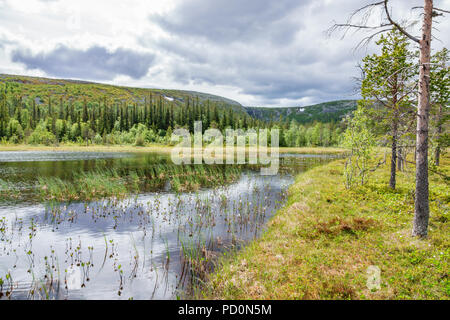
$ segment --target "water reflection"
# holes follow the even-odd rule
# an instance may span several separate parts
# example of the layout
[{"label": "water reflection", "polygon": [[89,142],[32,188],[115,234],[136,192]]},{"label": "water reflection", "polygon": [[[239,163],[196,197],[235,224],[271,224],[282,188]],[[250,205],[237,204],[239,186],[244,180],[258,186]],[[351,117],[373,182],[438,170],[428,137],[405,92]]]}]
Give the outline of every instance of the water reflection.
[{"label": "water reflection", "polygon": [[[189,295],[196,282],[213,269],[215,259],[221,252],[235,248],[259,235],[267,220],[284,202],[286,189],[293,181],[293,174],[330,160],[326,157],[296,157],[282,158],[280,173],[276,176],[262,176],[250,170],[244,170],[240,179],[233,184],[191,193],[155,192],[147,193],[121,200],[113,198],[89,202],[1,205],[0,210],[0,276],[3,282],[1,289],[2,298],[25,299],[43,299],[48,298],[67,299],[172,299]],[[65,171],[82,168],[88,170],[100,166],[107,165],[116,168],[133,168],[167,162],[167,157],[151,154],[141,154],[130,157],[109,159],[31,162],[41,174],[61,174]],[[23,162],[8,162],[7,167],[25,180],[29,173],[20,173]],[[80,288],[74,288],[66,285],[69,274],[79,277]]]}]

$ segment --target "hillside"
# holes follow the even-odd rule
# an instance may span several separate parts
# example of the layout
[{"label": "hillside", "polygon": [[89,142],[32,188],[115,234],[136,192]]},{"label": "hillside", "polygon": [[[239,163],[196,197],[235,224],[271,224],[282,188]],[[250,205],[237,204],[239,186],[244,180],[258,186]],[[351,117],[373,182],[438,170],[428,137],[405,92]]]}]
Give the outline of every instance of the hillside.
[{"label": "hillside", "polygon": [[52,100],[58,101],[58,96],[73,102],[82,102],[85,98],[89,101],[99,101],[105,98],[114,102],[143,103],[151,94],[156,101],[161,96],[167,101],[179,106],[185,105],[188,97],[192,101],[198,100],[201,105],[209,101],[217,104],[219,108],[224,107],[231,107],[235,112],[242,113],[246,112],[240,103],[226,98],[210,94],[191,91],[179,90],[161,89],[138,88],[110,85],[77,80],[58,79],[2,74],[0,74],[0,84],[8,83],[8,91],[15,95],[20,96],[24,99],[34,98],[37,104],[48,104],[48,95],[52,95]]},{"label": "hillside", "polygon": [[267,120],[284,120],[297,119],[299,123],[310,123],[316,120],[326,125],[316,124],[301,128],[294,124],[290,125],[289,133],[282,137],[281,146],[303,147],[312,145],[323,146],[337,145],[340,128],[331,122],[338,120],[345,114],[354,109],[355,101],[336,101],[308,107],[294,108],[245,108],[236,101],[210,94],[192,91],[125,87],[75,80],[54,79],[0,74],[0,143],[20,143],[49,145],[63,143],[123,145],[132,144],[142,146],[153,143],[168,144],[172,136],[173,129],[183,127],[194,133],[195,121],[202,120],[202,129],[215,128],[222,130],[229,128],[262,128],[267,126]]},{"label": "hillside", "polygon": [[290,121],[295,119],[298,123],[303,124],[315,121],[323,122],[325,123],[335,121],[339,121],[342,117],[356,109],[356,100],[338,100],[309,106],[299,107],[277,108],[246,107],[245,109],[249,115],[255,118],[266,121],[279,121],[281,116],[284,121]]},{"label": "hillside", "polygon": [[176,106],[184,106],[188,99],[193,102],[197,101],[201,104],[214,103],[219,109],[230,108],[238,114],[248,114],[254,118],[265,121],[277,121],[281,119],[290,121],[294,119],[300,124],[309,123],[315,121],[325,122],[338,121],[346,114],[354,110],[356,105],[356,100],[338,100],[305,107],[274,108],[258,107],[243,107],[239,102],[223,97],[206,93],[183,90],[139,88],[111,85],[78,80],[60,79],[0,74],[0,84],[7,84],[9,94],[20,97],[25,100],[34,99],[37,105],[48,105],[48,97],[52,96],[52,101],[58,101],[60,97],[66,101],[81,102],[85,99],[89,101],[101,101],[106,98],[113,103],[127,102],[141,104],[152,95],[153,100],[158,100],[160,96],[168,103],[172,102]]}]

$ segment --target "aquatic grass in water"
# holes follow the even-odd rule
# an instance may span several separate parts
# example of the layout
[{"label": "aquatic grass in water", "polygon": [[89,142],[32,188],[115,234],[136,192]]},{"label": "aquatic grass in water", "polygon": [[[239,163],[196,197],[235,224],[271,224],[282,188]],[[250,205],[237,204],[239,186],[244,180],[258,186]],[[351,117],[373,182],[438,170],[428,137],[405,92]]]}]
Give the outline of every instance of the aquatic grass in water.
[{"label": "aquatic grass in water", "polygon": [[[245,167],[223,166],[175,166],[165,163],[138,165],[132,162],[125,163],[121,160],[122,166],[113,166],[108,162],[100,161],[101,168],[87,163],[84,171],[69,171],[70,175],[53,175],[53,179],[47,179],[49,175],[40,177],[38,193],[39,198],[49,197],[49,192],[53,193],[53,200],[43,205],[30,203],[18,206],[0,205],[0,276],[4,282],[0,292],[4,298],[19,299],[153,299],[165,299],[179,297],[192,297],[203,284],[205,278],[214,268],[218,257],[240,247],[260,234],[267,220],[284,201],[286,186],[293,181],[291,176],[281,174],[271,177],[263,177]],[[58,197],[64,196],[68,199],[79,196],[104,199],[100,200],[58,202]],[[131,192],[137,194],[122,200],[112,196],[102,196],[115,190],[123,190],[125,196]],[[153,188],[173,191],[141,193]],[[71,285],[74,275],[80,279],[78,287]],[[305,166],[303,160],[299,160],[302,170]],[[219,186],[212,190],[202,188]],[[318,162],[313,159],[307,166]],[[236,183],[226,184],[237,179]]]},{"label": "aquatic grass in water", "polygon": [[20,189],[17,184],[7,181],[4,180],[0,178],[0,196],[1,198],[7,200],[5,199],[13,200],[18,199],[20,196]]},{"label": "aquatic grass in water", "polygon": [[147,169],[139,169],[119,172],[121,171],[113,169],[107,170],[99,170],[88,172],[79,172],[74,174],[72,180],[64,180],[58,177],[38,177],[38,187],[41,200],[73,201],[74,200],[91,200],[114,196],[118,198],[123,198],[130,194],[157,190],[163,188],[168,182],[171,189],[176,192],[183,192],[196,191],[203,187],[208,188],[230,183],[237,180],[240,176],[241,168],[233,166],[211,166],[203,165],[187,166],[165,165],[160,164]]},{"label": "aquatic grass in water", "polygon": [[[11,270],[11,277],[17,279],[10,288],[7,283],[0,291],[14,299],[70,299],[95,297],[124,298],[168,298],[176,296],[188,296],[204,281],[206,274],[212,271],[217,253],[241,241],[252,239],[260,232],[265,219],[256,217],[266,217],[278,206],[282,196],[279,177],[264,178],[258,175],[245,174],[238,183],[212,190],[202,190],[190,193],[153,193],[123,200],[109,198],[99,201],[64,203],[53,202],[46,204],[44,213],[39,205],[27,210],[31,216],[16,217],[9,215],[10,210],[0,207],[0,265]],[[70,284],[76,269],[80,278],[79,289],[74,289]],[[5,278],[7,273],[0,269],[0,277]],[[224,198],[229,204],[223,206]],[[246,213],[241,212],[245,208],[249,208]],[[258,190],[256,196],[252,190]]]},{"label": "aquatic grass in water", "polygon": [[72,181],[65,181],[57,177],[39,177],[38,181],[41,199],[44,200],[70,201],[75,200],[88,200],[97,199],[110,196],[123,197],[128,194],[128,190],[126,186],[123,178],[118,176],[114,170],[108,170],[110,171],[96,172],[84,172],[75,174]]}]

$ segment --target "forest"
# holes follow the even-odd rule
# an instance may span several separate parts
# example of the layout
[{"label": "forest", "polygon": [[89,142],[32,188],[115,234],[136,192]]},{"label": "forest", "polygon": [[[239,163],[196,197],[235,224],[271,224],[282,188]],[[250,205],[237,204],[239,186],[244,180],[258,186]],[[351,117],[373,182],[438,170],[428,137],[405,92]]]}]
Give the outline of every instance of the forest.
[{"label": "forest", "polygon": [[[60,143],[76,143],[81,145],[100,144],[108,145],[123,144],[142,146],[150,143],[169,144],[173,130],[182,127],[193,133],[194,121],[202,121],[204,131],[210,128],[217,128],[223,131],[227,128],[240,129],[276,128],[281,130],[280,147],[326,146],[337,146],[340,142],[340,137],[345,124],[340,122],[338,116],[331,121],[313,121],[300,125],[296,120],[282,119],[272,120],[255,118],[226,101],[214,101],[204,97],[200,99],[198,94],[184,94],[176,99],[160,92],[155,93],[149,92],[145,95],[141,92],[131,97],[123,97],[114,92],[106,96],[89,94],[94,89],[88,84],[77,84],[65,83],[63,92],[61,84],[56,86],[61,92],[55,92],[54,86],[46,85],[23,84],[14,78],[1,81],[0,114],[0,138],[2,143],[44,145],[56,145]],[[29,93],[29,88],[38,87]]]}]

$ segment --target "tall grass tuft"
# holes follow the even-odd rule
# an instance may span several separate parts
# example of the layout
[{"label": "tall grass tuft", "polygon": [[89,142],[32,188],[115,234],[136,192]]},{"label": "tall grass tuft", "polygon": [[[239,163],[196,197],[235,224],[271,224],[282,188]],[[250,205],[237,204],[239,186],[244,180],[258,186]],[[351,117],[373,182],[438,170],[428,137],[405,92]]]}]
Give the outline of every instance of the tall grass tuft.
[{"label": "tall grass tuft", "polygon": [[196,191],[203,187],[214,187],[235,181],[240,177],[241,171],[241,167],[229,166],[210,166],[206,165],[182,166],[159,164],[144,169],[134,170],[129,170],[99,169],[89,172],[78,172],[74,173],[71,179],[63,180],[57,177],[38,177],[38,187],[41,200],[55,200],[62,201],[85,200],[91,200],[114,196],[118,198],[122,198],[130,194],[142,192],[161,190],[169,181],[172,190],[176,192],[183,192]]}]

